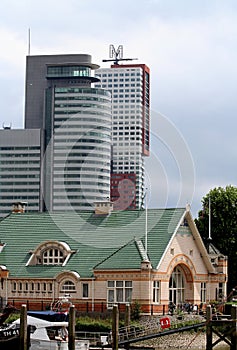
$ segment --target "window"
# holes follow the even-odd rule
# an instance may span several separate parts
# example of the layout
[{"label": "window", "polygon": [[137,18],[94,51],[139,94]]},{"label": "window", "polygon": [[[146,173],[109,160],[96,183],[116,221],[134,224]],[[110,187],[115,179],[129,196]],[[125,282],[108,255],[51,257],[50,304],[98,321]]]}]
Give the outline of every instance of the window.
[{"label": "window", "polygon": [[66,293],[69,292],[74,292],[76,289],[75,285],[72,281],[68,280],[67,281],[66,280],[62,286],[62,291]]},{"label": "window", "polygon": [[159,303],[160,301],[160,281],[153,281],[153,302],[155,303]]},{"label": "window", "polygon": [[62,251],[57,248],[51,248],[46,250],[45,250],[43,254],[43,265],[61,265],[64,261],[64,259]]},{"label": "window", "polygon": [[218,294],[216,299],[220,301],[223,301],[224,295],[224,285],[223,283],[219,283]]},{"label": "window", "polygon": [[169,283],[169,300],[175,303],[176,305],[184,302],[184,281],[183,274],[180,268],[176,266],[173,271],[170,278]]},{"label": "window", "polygon": [[26,266],[43,265],[62,265],[64,264],[66,259],[68,259],[72,253],[69,246],[65,243],[63,242],[59,242],[45,241],[36,247],[36,248],[26,264]]},{"label": "window", "polygon": [[202,282],[201,285],[201,297],[200,295],[201,299],[201,302],[206,302],[206,282]]},{"label": "window", "polygon": [[122,303],[131,302],[132,296],[132,281],[108,281],[107,286],[107,299],[108,307],[112,307],[114,303]]},{"label": "window", "polygon": [[14,293],[17,289],[17,283],[15,282],[13,282],[12,291],[14,291]]},{"label": "window", "polygon": [[89,288],[88,283],[83,283],[82,286],[82,297],[84,298],[88,298],[89,294]]}]

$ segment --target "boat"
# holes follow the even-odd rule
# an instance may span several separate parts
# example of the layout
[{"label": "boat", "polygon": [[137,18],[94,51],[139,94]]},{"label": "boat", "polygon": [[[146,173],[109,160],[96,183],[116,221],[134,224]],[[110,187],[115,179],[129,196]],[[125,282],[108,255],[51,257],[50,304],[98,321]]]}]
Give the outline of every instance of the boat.
[{"label": "boat", "polygon": [[0,327],[0,349],[3,350],[14,350],[19,349],[20,341],[20,326],[18,325],[6,325]]},{"label": "boat", "polygon": [[12,313],[18,310],[12,305],[8,303],[4,309],[2,314],[0,314],[0,349],[3,350],[15,350],[19,348],[20,344],[20,325],[6,324],[4,323],[7,319],[11,313]]},{"label": "boat", "polygon": [[14,305],[9,304],[8,303],[4,309],[2,314],[0,314],[0,325],[1,327],[10,315],[12,313],[18,310],[13,306]]},{"label": "boat", "polygon": [[[67,335],[68,323],[67,321],[49,321],[27,315],[27,325],[30,329],[30,345],[29,350],[68,350],[68,339]],[[85,339],[81,340],[75,340],[75,350],[89,350],[89,340]],[[20,319],[14,321],[13,324],[18,325],[20,324]]]}]

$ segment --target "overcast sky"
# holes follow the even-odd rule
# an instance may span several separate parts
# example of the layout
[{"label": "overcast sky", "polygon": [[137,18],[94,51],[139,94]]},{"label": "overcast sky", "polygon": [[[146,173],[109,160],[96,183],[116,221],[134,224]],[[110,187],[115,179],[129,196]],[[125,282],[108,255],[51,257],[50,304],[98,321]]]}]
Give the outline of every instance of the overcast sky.
[{"label": "overcast sky", "polygon": [[0,112],[0,126],[11,124],[13,128],[23,128],[25,59],[29,49],[28,31],[30,27],[30,54],[91,53],[93,62],[107,68],[109,63],[102,63],[102,59],[109,58],[109,44],[123,45],[125,58],[139,58],[133,63],[146,63],[151,69],[151,156],[146,162],[146,179],[149,192],[148,200],[149,207],[180,206],[190,203],[194,217],[201,208],[201,198],[212,188],[218,186],[237,185],[237,136],[237,4],[236,0],[138,0],[122,0],[118,1],[104,0],[40,0],[1,0],[0,5]]}]

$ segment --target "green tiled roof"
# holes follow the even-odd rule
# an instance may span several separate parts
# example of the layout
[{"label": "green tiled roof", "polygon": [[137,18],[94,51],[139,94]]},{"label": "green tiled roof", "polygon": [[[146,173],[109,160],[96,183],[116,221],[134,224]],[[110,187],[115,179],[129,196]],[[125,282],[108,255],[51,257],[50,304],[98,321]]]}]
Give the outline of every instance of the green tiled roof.
[{"label": "green tiled roof", "polygon": [[[93,268],[100,269],[139,269],[142,259],[142,253],[139,249],[136,240],[141,240],[145,245],[146,214],[144,210],[135,210],[133,211],[113,211],[108,217],[97,216],[92,212],[65,213],[11,214],[0,222],[0,242],[7,243],[0,255],[0,265],[5,265],[10,272],[10,276],[23,277],[53,277],[62,271],[77,271],[81,277],[89,277],[93,275]],[[154,269],[159,262],[165,249],[186,209],[147,209],[147,238],[148,256]],[[40,243],[50,240],[66,242],[74,252],[65,266],[25,266],[32,253]]]}]

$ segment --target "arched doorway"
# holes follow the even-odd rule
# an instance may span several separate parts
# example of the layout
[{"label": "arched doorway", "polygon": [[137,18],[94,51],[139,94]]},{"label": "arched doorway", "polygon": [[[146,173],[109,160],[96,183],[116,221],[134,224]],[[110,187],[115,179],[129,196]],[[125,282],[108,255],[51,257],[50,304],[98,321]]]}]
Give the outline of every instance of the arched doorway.
[{"label": "arched doorway", "polygon": [[185,279],[182,269],[178,266],[176,266],[173,271],[170,277],[169,284],[169,301],[171,301],[176,305],[183,303],[185,299],[184,298],[184,292],[185,288],[184,277]]}]

